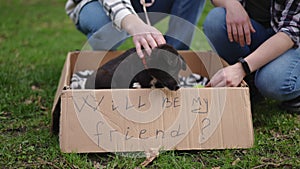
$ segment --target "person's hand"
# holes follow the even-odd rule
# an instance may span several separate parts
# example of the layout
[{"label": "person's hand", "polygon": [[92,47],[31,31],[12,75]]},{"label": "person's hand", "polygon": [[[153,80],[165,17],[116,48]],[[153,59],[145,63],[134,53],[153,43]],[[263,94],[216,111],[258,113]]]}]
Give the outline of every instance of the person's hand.
[{"label": "person's hand", "polygon": [[251,23],[250,19],[247,13],[244,8],[239,1],[233,0],[235,1],[229,1],[226,5],[226,21],[228,37],[231,43],[232,42],[234,41],[238,43],[243,47],[245,44],[250,45],[251,43],[251,38],[250,34],[255,32],[255,30]]},{"label": "person's hand", "polygon": [[144,53],[142,51],[142,47],[143,47],[148,55],[150,55],[152,49],[161,44],[165,44],[166,42],[162,33],[155,28],[151,26],[146,24],[135,15],[127,15],[122,21],[122,26],[129,34],[133,36],[133,41],[135,45],[137,53],[141,59],[142,58],[144,57]]},{"label": "person's hand", "polygon": [[144,57],[144,55],[141,49],[143,47],[149,56],[151,53],[151,49],[155,48],[156,46],[161,44],[165,44],[166,42],[162,34],[155,28],[151,26],[144,24],[137,27],[136,28],[132,34],[133,38],[133,41],[136,47],[137,54],[142,58]]},{"label": "person's hand", "polygon": [[239,62],[235,64],[221,69],[214,75],[206,86],[207,87],[235,87],[239,85],[242,81],[245,75],[246,75],[242,67],[241,62],[240,64]]}]

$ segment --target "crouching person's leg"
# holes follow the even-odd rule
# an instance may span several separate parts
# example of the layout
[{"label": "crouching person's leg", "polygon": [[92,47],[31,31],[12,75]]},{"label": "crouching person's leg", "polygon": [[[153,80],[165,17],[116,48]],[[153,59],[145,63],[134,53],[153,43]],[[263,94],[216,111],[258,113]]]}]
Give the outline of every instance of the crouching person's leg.
[{"label": "crouching person's leg", "polygon": [[265,66],[258,70],[255,78],[255,82],[257,87],[262,94],[267,97],[281,101],[283,101],[281,107],[289,111],[296,112],[300,112],[300,48],[295,49],[291,49],[286,52]]},{"label": "crouching person's leg", "polygon": [[179,50],[188,50],[190,46],[193,39],[195,28],[197,28],[197,24],[201,15],[206,1],[204,0],[174,0],[172,7],[170,12],[171,16],[169,23],[169,27],[166,33],[165,37],[167,42],[173,46],[175,48]]},{"label": "crouching person's leg", "polygon": [[119,46],[120,46],[127,36],[127,33],[124,31],[120,31],[113,27],[112,23],[109,17],[108,17],[103,9],[102,5],[97,1],[92,1],[84,6],[81,10],[79,16],[79,20],[77,26],[78,29],[87,36],[88,40],[89,43],[93,50],[114,50]]}]

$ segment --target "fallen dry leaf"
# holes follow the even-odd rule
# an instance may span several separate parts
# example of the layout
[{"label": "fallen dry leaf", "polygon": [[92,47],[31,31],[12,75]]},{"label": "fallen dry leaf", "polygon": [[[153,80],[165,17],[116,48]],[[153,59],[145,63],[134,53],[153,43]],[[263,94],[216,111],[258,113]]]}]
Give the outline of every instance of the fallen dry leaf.
[{"label": "fallen dry leaf", "polygon": [[237,158],[236,160],[232,162],[233,167],[234,166],[240,161],[241,161],[240,158]]}]

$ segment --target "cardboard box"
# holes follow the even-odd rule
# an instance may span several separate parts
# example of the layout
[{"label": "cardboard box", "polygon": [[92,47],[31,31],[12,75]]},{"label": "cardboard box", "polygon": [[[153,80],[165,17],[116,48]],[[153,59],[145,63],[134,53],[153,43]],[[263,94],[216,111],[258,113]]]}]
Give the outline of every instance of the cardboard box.
[{"label": "cardboard box", "polygon": [[[252,146],[254,139],[249,94],[249,88],[243,84],[239,87],[205,88],[182,88],[175,92],[167,89],[125,89],[77,90],[73,90],[68,87],[70,84],[70,78],[74,72],[87,69],[91,70],[95,70],[110,59],[120,55],[121,51],[111,52],[82,51],[80,52],[70,52],[67,57],[61,76],[56,94],[52,111],[52,131],[59,134],[60,147],[63,152],[75,152],[79,153],[92,152],[120,152],[147,151],[152,148],[159,148],[165,150],[169,150],[173,149],[180,150],[221,149],[234,148],[248,148]],[[210,77],[224,65],[214,53],[210,52],[179,51],[186,61],[189,69],[181,74],[187,74],[192,72],[200,74],[203,76]]]}]

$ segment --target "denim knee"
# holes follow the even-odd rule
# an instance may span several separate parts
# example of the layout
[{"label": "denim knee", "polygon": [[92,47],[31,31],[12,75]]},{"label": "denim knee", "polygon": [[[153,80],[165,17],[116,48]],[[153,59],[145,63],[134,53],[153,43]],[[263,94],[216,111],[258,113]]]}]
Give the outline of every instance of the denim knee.
[{"label": "denim knee", "polygon": [[88,3],[82,8],[82,9],[79,14],[79,21],[77,27],[80,31],[86,35],[87,35],[88,38],[96,32],[101,28],[108,24],[111,24],[111,20],[110,19],[106,14],[101,4],[97,1],[93,1]]},{"label": "denim knee", "polygon": [[270,74],[265,74],[258,71],[255,80],[255,84],[260,93],[264,96],[268,98],[269,98],[281,101],[293,99],[294,97],[292,93],[295,91],[295,83],[292,82],[292,83],[287,84],[286,80],[285,82],[281,80],[276,80],[276,78],[280,78],[279,76],[273,77],[275,79],[271,82],[266,79],[271,79],[264,76],[270,76]]},{"label": "denim knee", "polygon": [[296,49],[291,49],[263,67],[258,70],[256,74],[255,81],[256,86],[261,93],[263,95],[267,97],[281,101],[288,100],[298,97],[300,94],[300,83],[299,79],[300,69],[300,54],[299,56],[300,48]]},{"label": "denim knee", "polygon": [[210,37],[214,37],[218,36],[217,33],[222,32],[219,30],[226,30],[226,19],[225,21],[226,12],[224,8],[220,7],[216,7],[211,10],[206,17],[206,18],[203,24],[203,29],[206,36]]},{"label": "denim knee", "polygon": [[255,85],[259,91],[262,95],[268,98],[270,98],[278,100],[282,100],[282,99],[284,96],[283,91],[281,91],[281,84],[278,83],[280,82],[275,79],[272,81],[270,81],[270,76],[269,72],[265,71],[258,70],[256,73],[255,80]]}]

